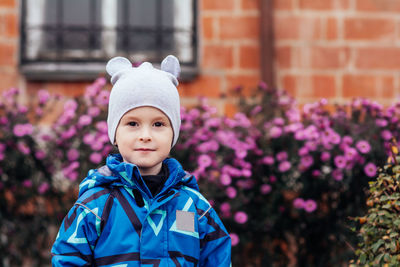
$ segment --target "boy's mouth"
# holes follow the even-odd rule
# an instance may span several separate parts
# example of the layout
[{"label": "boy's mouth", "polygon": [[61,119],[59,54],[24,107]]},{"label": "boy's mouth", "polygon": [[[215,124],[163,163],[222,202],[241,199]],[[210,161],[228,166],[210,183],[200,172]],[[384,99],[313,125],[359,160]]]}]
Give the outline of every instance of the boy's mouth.
[{"label": "boy's mouth", "polygon": [[156,151],[154,149],[144,148],[139,148],[134,150],[138,151]]}]

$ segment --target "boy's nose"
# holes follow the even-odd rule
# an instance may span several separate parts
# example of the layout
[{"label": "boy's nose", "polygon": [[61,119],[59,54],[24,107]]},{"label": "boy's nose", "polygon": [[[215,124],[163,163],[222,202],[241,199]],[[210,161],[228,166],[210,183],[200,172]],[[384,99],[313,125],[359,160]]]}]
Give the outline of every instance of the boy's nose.
[{"label": "boy's nose", "polygon": [[140,138],[139,136],[140,141],[146,142],[151,141],[151,135],[148,129],[144,129],[141,131]]}]

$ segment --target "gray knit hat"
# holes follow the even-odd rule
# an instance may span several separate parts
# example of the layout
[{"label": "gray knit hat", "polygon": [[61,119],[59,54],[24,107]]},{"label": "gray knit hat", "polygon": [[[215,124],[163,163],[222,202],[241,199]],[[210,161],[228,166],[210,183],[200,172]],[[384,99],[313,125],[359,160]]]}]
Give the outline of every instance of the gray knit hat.
[{"label": "gray knit hat", "polygon": [[151,63],[147,62],[142,63],[139,67],[133,67],[130,61],[123,57],[116,57],[111,59],[107,64],[106,69],[111,78],[111,82],[113,86],[110,94],[107,120],[108,128],[108,133],[111,143],[115,144],[115,138],[116,130],[120,120],[125,113],[134,108],[145,106],[149,106],[157,108],[166,114],[170,121],[173,129],[173,138],[172,147],[176,144],[178,138],[181,123],[180,114],[180,103],[178,89],[177,91],[178,82],[177,78],[180,72],[180,67],[178,59],[170,54],[161,62],[161,70],[154,68]]}]

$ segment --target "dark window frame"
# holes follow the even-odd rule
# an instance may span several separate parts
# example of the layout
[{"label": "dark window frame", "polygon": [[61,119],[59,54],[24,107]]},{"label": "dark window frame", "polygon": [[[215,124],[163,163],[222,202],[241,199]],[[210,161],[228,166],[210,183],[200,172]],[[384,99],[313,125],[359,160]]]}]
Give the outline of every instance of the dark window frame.
[{"label": "dark window frame", "polygon": [[[105,64],[109,58],[77,58],[65,60],[57,60],[29,59],[26,53],[27,35],[28,26],[27,17],[27,0],[20,0],[20,33],[19,56],[19,68],[22,74],[29,80],[42,80],[46,81],[50,80],[59,81],[85,81],[92,80],[101,75],[105,75]],[[198,36],[198,0],[193,0],[192,11],[193,9],[193,16],[191,42],[193,60],[189,62],[181,62],[181,66],[182,70],[180,80],[185,81],[189,81],[195,78],[198,73],[198,51],[199,47]],[[62,31],[67,30],[61,25],[47,26],[48,30],[58,31],[57,38],[58,46],[62,41]],[[94,37],[101,33],[102,27],[91,24],[88,30],[92,30],[92,34],[88,41],[94,46]],[[126,25],[116,26],[116,34],[126,31],[124,36],[133,31],[126,28]],[[159,36],[167,30],[172,32],[179,29],[173,28],[166,28],[159,24],[156,31],[160,31]],[[156,67],[162,59],[161,56],[162,53],[159,49],[157,58],[154,62]],[[126,49],[123,53],[117,52],[114,56],[126,56],[130,52]],[[94,21],[95,12],[91,12],[91,22]],[[96,0],[90,0],[90,4],[94,5]],[[125,14],[125,20],[128,14]],[[63,13],[59,9],[58,12]],[[59,21],[63,18],[58,18]]]}]

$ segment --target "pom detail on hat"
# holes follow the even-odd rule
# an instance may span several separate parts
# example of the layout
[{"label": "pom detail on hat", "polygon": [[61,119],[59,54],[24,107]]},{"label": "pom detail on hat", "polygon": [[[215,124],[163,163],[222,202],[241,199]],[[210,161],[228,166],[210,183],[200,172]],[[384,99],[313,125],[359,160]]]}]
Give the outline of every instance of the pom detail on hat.
[{"label": "pom detail on hat", "polygon": [[178,78],[179,75],[181,70],[180,65],[178,60],[175,56],[169,55],[162,61],[161,66],[161,70],[165,71],[171,74],[176,78]]},{"label": "pom detail on hat", "polygon": [[114,57],[107,63],[106,68],[107,73],[111,76],[112,76],[119,71],[126,69],[132,68],[132,64],[131,63],[127,58],[121,57]]}]

